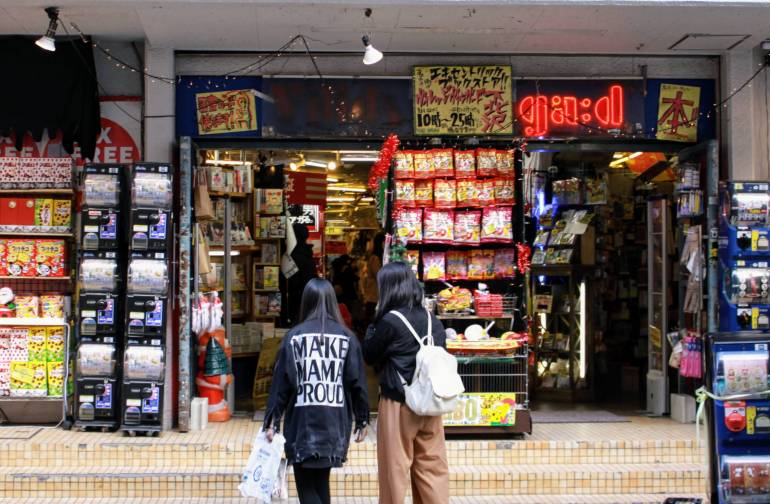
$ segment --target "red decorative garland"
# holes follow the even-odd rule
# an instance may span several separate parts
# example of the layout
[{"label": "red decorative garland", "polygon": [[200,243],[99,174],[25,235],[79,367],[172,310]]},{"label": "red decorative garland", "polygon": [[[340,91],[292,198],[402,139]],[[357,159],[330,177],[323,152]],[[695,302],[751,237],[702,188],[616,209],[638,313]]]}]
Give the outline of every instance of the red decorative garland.
[{"label": "red decorative garland", "polygon": [[520,273],[524,274],[529,271],[530,265],[531,249],[529,245],[525,243],[516,243],[517,253],[517,259],[518,269]]},{"label": "red decorative garland", "polygon": [[381,148],[378,159],[371,169],[368,181],[368,187],[375,193],[378,188],[378,180],[387,178],[393,156],[398,149],[400,142],[398,136],[394,134],[390,134],[384,142]]}]

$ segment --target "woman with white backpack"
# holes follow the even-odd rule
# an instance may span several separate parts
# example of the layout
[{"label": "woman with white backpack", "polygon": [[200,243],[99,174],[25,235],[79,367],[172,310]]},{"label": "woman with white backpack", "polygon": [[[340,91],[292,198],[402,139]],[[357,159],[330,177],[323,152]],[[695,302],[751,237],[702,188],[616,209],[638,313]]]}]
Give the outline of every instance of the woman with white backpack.
[{"label": "woman with white backpack", "polygon": [[[423,291],[409,265],[399,262],[386,264],[378,273],[379,300],[374,323],[369,327],[363,345],[364,360],[375,367],[380,377],[380,397],[377,425],[377,444],[380,504],[403,504],[411,480],[413,504],[447,504],[449,500],[449,473],[441,411],[450,409],[461,391],[457,389],[456,361],[444,351],[446,345],[445,330],[440,321],[423,307]],[[435,372],[445,371],[448,393],[437,395],[438,404],[432,404],[413,389],[419,386],[417,374],[421,372],[431,388],[425,361],[429,361]],[[431,343],[437,348],[426,350]],[[454,361],[454,376],[450,369]]]}]

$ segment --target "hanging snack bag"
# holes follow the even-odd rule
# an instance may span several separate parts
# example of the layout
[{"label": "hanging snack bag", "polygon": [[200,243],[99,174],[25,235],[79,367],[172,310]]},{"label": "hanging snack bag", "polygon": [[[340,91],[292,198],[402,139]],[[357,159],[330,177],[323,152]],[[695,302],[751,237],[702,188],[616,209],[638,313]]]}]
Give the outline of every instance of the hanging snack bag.
[{"label": "hanging snack bag", "polygon": [[35,244],[36,248],[36,271],[38,276],[47,277],[61,277],[65,276],[65,243],[61,240],[36,240]]},{"label": "hanging snack bag", "polygon": [[496,204],[511,205],[515,203],[515,180],[511,178],[499,178],[494,180],[495,194],[495,200]]},{"label": "hanging snack bag", "polygon": [[414,177],[414,162],[413,153],[410,151],[397,151],[394,156],[394,174],[396,179],[410,178]]},{"label": "hanging snack bag", "polygon": [[444,252],[423,252],[423,280],[426,281],[437,280],[441,281],[446,280],[446,271],[445,256]]},{"label": "hanging snack bag", "polygon": [[415,194],[414,198],[415,206],[420,207],[428,207],[433,206],[434,197],[433,190],[434,185],[432,180],[415,180]]},{"label": "hanging snack bag", "polygon": [[453,159],[453,149],[434,149],[433,152],[434,169],[436,177],[454,177],[455,173]]},{"label": "hanging snack bag", "polygon": [[[424,243],[452,243],[454,240],[454,212],[451,210],[442,210],[430,208],[424,210]],[[423,256],[423,261],[426,259]]]},{"label": "hanging snack bag", "polygon": [[472,151],[454,151],[454,164],[455,178],[460,179],[475,178],[476,174],[476,161],[475,152],[471,150]]},{"label": "hanging snack bag", "polygon": [[457,180],[457,206],[462,207],[473,207],[478,206],[478,188],[476,179],[464,179],[460,180]]},{"label": "hanging snack bag", "polygon": [[511,278],[515,277],[516,270],[515,267],[515,249],[499,249],[495,251],[494,268],[496,278]]},{"label": "hanging snack bag", "polygon": [[7,243],[7,255],[6,253],[8,275],[13,276],[28,277],[32,277],[36,275],[35,249],[35,240],[9,240]]},{"label": "hanging snack bag", "polygon": [[495,195],[495,179],[488,179],[486,180],[477,180],[476,183],[478,193],[477,197],[479,206],[483,208],[492,205],[496,204]]},{"label": "hanging snack bag", "polygon": [[480,235],[481,211],[468,211],[466,212],[459,212],[455,213],[454,228],[455,243],[460,244],[469,244],[476,245],[480,243]]},{"label": "hanging snack bag", "polygon": [[436,179],[434,182],[434,189],[433,193],[434,199],[434,205],[438,208],[454,208],[457,204],[456,193],[457,191],[456,180]]},{"label": "hanging snack bag", "polygon": [[395,180],[396,199],[395,203],[396,207],[415,207],[415,180]]},{"label": "hanging snack bag", "polygon": [[494,266],[495,250],[480,250],[476,249],[470,251],[468,266],[468,280],[482,280],[494,278]]},{"label": "hanging snack bag", "polygon": [[496,150],[496,163],[499,177],[511,177],[515,176],[514,151],[512,150]]},{"label": "hanging snack bag", "polygon": [[411,268],[413,273],[418,276],[420,254],[419,250],[407,250],[404,255],[404,260]]},{"label": "hanging snack bag", "polygon": [[410,243],[418,243],[422,242],[423,235],[422,230],[422,219],[423,209],[401,209],[396,220],[397,237],[401,240]]},{"label": "hanging snack bag", "polygon": [[476,149],[477,154],[476,171],[477,176],[482,177],[494,177],[498,175],[496,149]]},{"label": "hanging snack bag", "polygon": [[446,277],[450,280],[464,280],[468,278],[468,251],[457,251],[453,250],[446,253]]},{"label": "hanging snack bag", "polygon": [[513,241],[512,218],[512,207],[486,207],[483,211],[481,234],[481,242],[488,242],[509,243]]},{"label": "hanging snack bag", "polygon": [[435,167],[434,165],[432,151],[414,151],[413,155],[414,167],[414,177],[417,179],[422,179],[433,178],[435,174]]}]

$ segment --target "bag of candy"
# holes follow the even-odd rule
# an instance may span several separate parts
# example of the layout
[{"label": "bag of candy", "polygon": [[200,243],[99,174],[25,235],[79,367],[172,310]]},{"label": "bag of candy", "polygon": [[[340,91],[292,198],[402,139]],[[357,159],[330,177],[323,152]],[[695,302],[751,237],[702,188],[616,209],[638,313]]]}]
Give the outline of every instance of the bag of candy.
[{"label": "bag of candy", "polygon": [[480,235],[481,211],[467,211],[465,212],[458,212],[455,214],[454,227],[454,232],[455,242],[459,244],[471,244],[475,245],[480,243]]},{"label": "bag of candy", "polygon": [[477,179],[463,179],[461,180],[457,180],[457,206],[464,207],[473,207],[478,206],[478,194]]},{"label": "bag of candy", "polygon": [[407,207],[412,207],[416,206],[415,193],[415,180],[396,180],[395,185],[396,195],[395,206],[400,208]]},{"label": "bag of candy", "polygon": [[435,175],[435,169],[432,151],[414,151],[413,155],[414,169],[414,177],[417,179],[422,179],[433,178]]},{"label": "bag of candy", "polygon": [[423,252],[423,280],[426,281],[437,280],[441,281],[446,280],[445,252]]},{"label": "bag of candy", "polygon": [[512,207],[485,207],[483,211],[481,233],[481,242],[487,242],[509,243],[513,241],[512,218]]},{"label": "bag of candy", "polygon": [[516,272],[515,265],[515,249],[499,249],[495,251],[494,267],[495,277],[503,279],[515,277]]},{"label": "bag of candy", "polygon": [[511,205],[515,203],[515,180],[510,178],[499,178],[494,180],[495,192],[494,190],[496,204],[500,204]]},{"label": "bag of candy", "polygon": [[453,208],[457,205],[456,194],[456,180],[436,179],[434,182],[434,189],[433,194],[435,207],[440,208]]},{"label": "bag of candy", "polygon": [[434,199],[433,188],[434,185],[432,180],[415,180],[415,205],[419,207],[428,207],[433,206]]},{"label": "bag of candy", "polygon": [[468,278],[468,251],[459,251],[453,250],[446,253],[446,275],[448,280],[464,280]]},{"label": "bag of candy", "polygon": [[476,174],[476,161],[475,152],[471,150],[472,151],[454,151],[454,164],[455,178],[460,179],[475,178]]},{"label": "bag of candy", "polygon": [[410,151],[399,151],[394,154],[394,175],[396,179],[409,178],[414,177],[414,162],[413,153]]},{"label": "bag of candy", "polygon": [[496,203],[495,196],[495,179],[487,179],[485,180],[477,180],[476,185],[478,192],[477,198],[478,200],[478,206],[483,207],[494,205]]},{"label": "bag of candy", "polygon": [[514,154],[513,150],[496,150],[496,162],[498,175],[502,177],[511,177],[515,176]]},{"label": "bag of candy", "polygon": [[419,250],[406,250],[404,256],[404,262],[410,266],[415,276],[418,276],[418,272],[419,264],[420,254]]},{"label": "bag of candy", "polygon": [[494,264],[495,250],[481,250],[475,249],[470,251],[468,266],[468,280],[484,280],[494,278]]},{"label": "bag of candy", "polygon": [[454,177],[455,173],[453,159],[453,149],[433,149],[433,155],[434,173],[435,177]]},{"label": "bag of candy", "polygon": [[476,150],[477,155],[476,166],[476,174],[480,177],[494,177],[498,175],[497,164],[497,151],[494,149],[483,149],[481,148]]},{"label": "bag of candy", "polygon": [[424,218],[423,229],[424,227],[423,239],[425,243],[452,243],[454,240],[454,211],[429,208],[424,210]]},{"label": "bag of candy", "polygon": [[398,213],[396,221],[397,236],[400,240],[412,243],[420,243],[422,240],[422,209],[401,209]]}]

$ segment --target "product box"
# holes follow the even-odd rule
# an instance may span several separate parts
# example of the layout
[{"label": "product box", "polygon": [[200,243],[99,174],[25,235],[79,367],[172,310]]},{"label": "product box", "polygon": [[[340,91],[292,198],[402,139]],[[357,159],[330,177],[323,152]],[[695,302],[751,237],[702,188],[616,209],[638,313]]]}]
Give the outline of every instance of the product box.
[{"label": "product box", "polygon": [[29,327],[27,331],[28,359],[31,361],[40,361],[45,362],[47,359],[46,340],[47,336],[45,327]]},{"label": "product box", "polygon": [[7,363],[12,360],[11,355],[11,336],[13,329],[9,327],[0,328],[0,363]]},{"label": "product box", "polygon": [[42,295],[40,298],[40,314],[42,318],[64,318],[64,296],[58,295]]},{"label": "product box", "polygon": [[36,276],[36,253],[34,240],[22,240],[15,239],[7,241],[7,247],[4,268],[9,276],[26,277],[32,277]]},{"label": "product box", "polygon": [[264,289],[278,289],[279,285],[279,267],[275,266],[265,266],[263,273],[263,283]]},{"label": "product box", "polygon": [[43,361],[33,361],[25,362],[15,361],[10,363],[10,386],[11,396],[22,397],[44,397],[48,394],[47,379],[47,364]]},{"label": "product box", "polygon": [[283,212],[283,189],[257,189],[257,212],[266,214],[281,215]]},{"label": "product box", "polygon": [[286,235],[286,218],[283,216],[260,217],[260,237],[265,238],[284,238]]},{"label": "product box", "polygon": [[72,221],[72,202],[69,200],[53,200],[53,210],[52,225],[55,226],[71,229]]},{"label": "product box", "polygon": [[39,298],[36,296],[16,296],[14,300],[16,307],[16,318],[39,318]]},{"label": "product box", "polygon": [[278,254],[278,248],[277,244],[273,243],[264,243],[261,247],[260,262],[264,264],[274,264],[279,262]]},{"label": "product box", "polygon": [[10,395],[10,362],[0,362],[0,396],[6,396]]},{"label": "product box", "polygon": [[36,270],[38,276],[51,277],[61,277],[65,276],[65,242],[62,240],[35,240],[36,254]]},{"label": "product box", "polygon": [[65,341],[64,340],[64,327],[45,327],[46,335],[46,361],[51,362],[64,360]]},{"label": "product box", "polygon": [[64,385],[64,363],[61,361],[47,362],[47,395],[50,397],[59,397],[63,395]]},{"label": "product box", "polygon": [[34,225],[40,227],[49,227],[53,225],[53,216],[54,208],[53,199],[43,198],[37,198],[35,202]]},{"label": "product box", "polygon": [[27,328],[11,328],[12,331],[10,335],[10,347],[9,354],[10,356],[9,361],[25,361],[29,360],[28,351],[28,347]]}]

